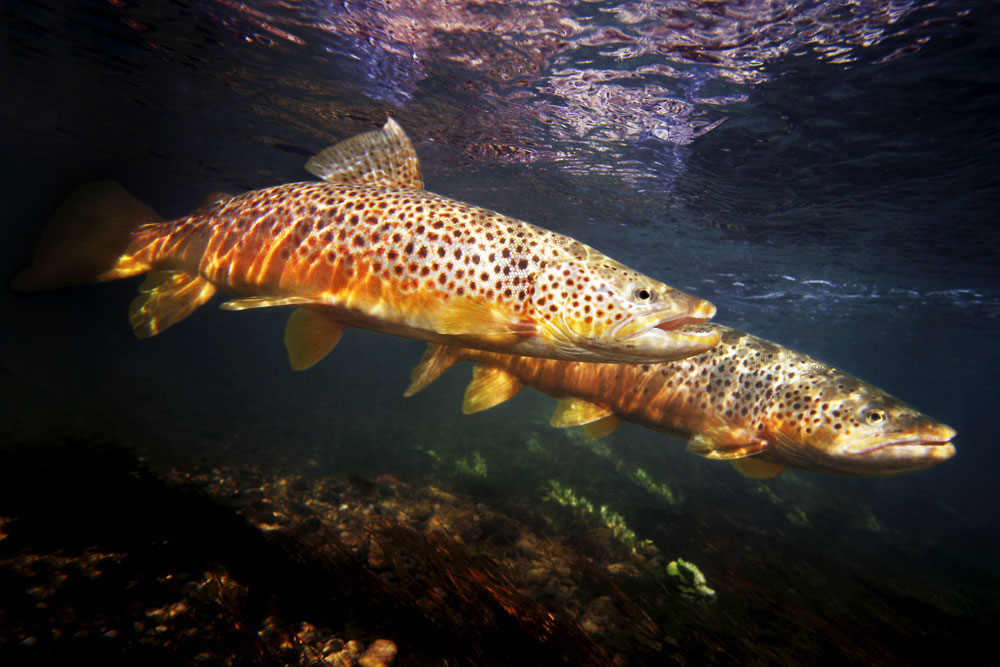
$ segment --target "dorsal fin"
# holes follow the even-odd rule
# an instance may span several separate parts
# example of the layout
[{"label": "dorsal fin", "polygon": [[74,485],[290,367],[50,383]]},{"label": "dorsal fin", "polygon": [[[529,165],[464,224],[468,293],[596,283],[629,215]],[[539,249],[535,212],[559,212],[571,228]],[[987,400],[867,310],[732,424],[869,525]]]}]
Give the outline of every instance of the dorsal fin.
[{"label": "dorsal fin", "polygon": [[420,391],[436,379],[458,361],[453,347],[430,343],[421,360],[411,373],[411,381],[403,396],[408,397]]},{"label": "dorsal fin", "polygon": [[555,427],[567,427],[587,424],[613,415],[611,409],[605,406],[574,398],[564,398],[559,400],[558,404],[550,420],[550,424]]},{"label": "dorsal fin", "polygon": [[499,368],[476,365],[473,370],[473,377],[464,394],[463,409],[464,414],[470,414],[491,408],[504,402],[519,392],[524,386],[517,378],[508,372]]},{"label": "dorsal fin", "polygon": [[389,118],[382,129],[361,134],[345,140],[323,150],[311,158],[304,166],[308,171],[326,182],[337,184],[366,185],[407,188],[418,190],[424,188],[416,154],[406,134],[394,120]]}]

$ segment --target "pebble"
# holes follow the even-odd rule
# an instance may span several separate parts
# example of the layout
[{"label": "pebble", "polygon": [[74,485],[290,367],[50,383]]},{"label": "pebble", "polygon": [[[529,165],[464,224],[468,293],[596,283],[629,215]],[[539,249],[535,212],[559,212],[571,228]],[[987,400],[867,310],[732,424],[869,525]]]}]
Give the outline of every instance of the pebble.
[{"label": "pebble", "polygon": [[394,661],[397,653],[397,647],[393,642],[387,639],[376,639],[368,648],[360,658],[357,663],[359,667],[386,667]]}]

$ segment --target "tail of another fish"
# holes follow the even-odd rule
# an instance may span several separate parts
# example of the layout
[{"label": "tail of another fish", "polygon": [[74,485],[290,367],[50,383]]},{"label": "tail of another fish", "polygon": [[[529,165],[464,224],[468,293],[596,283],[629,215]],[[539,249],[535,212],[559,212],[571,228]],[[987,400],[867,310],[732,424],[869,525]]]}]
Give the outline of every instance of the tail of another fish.
[{"label": "tail of another fish", "polygon": [[[9,286],[16,291],[39,291],[137,275],[151,271],[151,249],[160,234],[154,226],[144,232],[140,227],[163,221],[158,214],[115,182],[101,181],[80,186],[60,205],[44,230],[30,265],[15,276]],[[136,335],[142,337],[154,335],[186,316],[214,294],[215,287],[202,278],[182,271],[153,271],[140,287],[140,294],[130,305],[129,318]]]}]

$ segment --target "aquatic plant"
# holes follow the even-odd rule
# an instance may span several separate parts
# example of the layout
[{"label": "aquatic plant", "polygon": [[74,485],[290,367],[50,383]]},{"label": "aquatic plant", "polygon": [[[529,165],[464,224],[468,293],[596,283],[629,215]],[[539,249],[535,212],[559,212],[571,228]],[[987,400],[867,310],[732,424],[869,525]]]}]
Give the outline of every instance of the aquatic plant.
[{"label": "aquatic plant", "polygon": [[602,524],[609,529],[614,539],[623,545],[634,551],[641,548],[652,545],[652,541],[647,539],[640,539],[627,525],[623,516],[604,505],[597,507],[586,498],[578,495],[569,487],[565,486],[554,480],[548,480],[549,488],[543,499],[573,509],[582,517],[591,517],[599,519]]},{"label": "aquatic plant", "polygon": [[667,564],[667,574],[676,580],[677,586],[682,593],[707,597],[715,597],[715,591],[707,586],[707,581],[700,569],[692,563],[679,558]]},{"label": "aquatic plant", "polygon": [[622,457],[615,454],[610,444],[610,438],[595,439],[585,435],[581,430],[572,429],[566,432],[572,441],[576,444],[584,447],[594,454],[610,461],[615,471],[627,477],[634,483],[646,491],[663,499],[670,505],[675,506],[679,505],[680,501],[669,486],[664,482],[657,482],[642,468],[631,469]]},{"label": "aquatic plant", "polygon": [[658,483],[653,480],[645,470],[641,468],[637,468],[630,476],[638,485],[648,492],[661,497],[669,504],[676,506],[680,502],[667,484],[663,482]]},{"label": "aquatic plant", "polygon": [[487,467],[485,459],[478,450],[472,453],[470,462],[468,456],[462,458],[455,461],[455,466],[458,471],[465,474],[484,478],[487,477]]},{"label": "aquatic plant", "polygon": [[789,522],[796,526],[803,527],[808,525],[809,521],[805,511],[801,508],[796,507],[786,513],[785,515]]}]

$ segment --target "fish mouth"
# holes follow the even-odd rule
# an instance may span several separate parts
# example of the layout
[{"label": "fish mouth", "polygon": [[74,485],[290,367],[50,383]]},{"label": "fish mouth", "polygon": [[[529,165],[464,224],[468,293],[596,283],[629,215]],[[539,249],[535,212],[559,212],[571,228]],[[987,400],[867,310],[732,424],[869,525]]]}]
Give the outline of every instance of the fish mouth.
[{"label": "fish mouth", "polygon": [[885,450],[895,458],[918,458],[936,461],[943,461],[952,457],[956,450],[951,441],[957,433],[949,427],[944,427],[943,432],[936,435],[923,434],[900,438],[879,443],[870,447],[850,452],[851,456],[862,456]]},{"label": "fish mouth", "polygon": [[[672,337],[677,334],[676,330],[687,325],[703,323],[711,319],[716,313],[716,307],[708,301],[700,300],[698,306],[690,311],[679,314],[673,309],[665,309],[651,312],[644,315],[638,315],[628,318],[614,329],[612,334],[615,339],[621,341],[631,341],[650,334],[659,335],[659,331]],[[700,338],[719,336],[718,332],[712,329],[702,331],[692,330],[685,330],[682,335]]]}]

